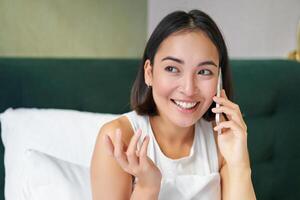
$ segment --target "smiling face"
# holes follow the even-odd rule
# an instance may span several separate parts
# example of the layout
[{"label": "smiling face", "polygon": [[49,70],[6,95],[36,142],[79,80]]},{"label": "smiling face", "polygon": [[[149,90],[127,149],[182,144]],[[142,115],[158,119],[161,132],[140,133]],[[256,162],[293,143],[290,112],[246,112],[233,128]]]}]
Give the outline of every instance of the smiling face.
[{"label": "smiling face", "polygon": [[166,38],[161,44],[155,56],[153,67],[148,59],[144,64],[145,72],[145,80],[147,84],[152,86],[152,90],[153,98],[157,108],[159,116],[179,127],[189,127],[196,123],[205,113],[213,102],[212,97],[216,94],[216,90],[218,75],[218,70],[219,58],[217,49],[210,39],[201,31],[187,31],[173,34]]}]

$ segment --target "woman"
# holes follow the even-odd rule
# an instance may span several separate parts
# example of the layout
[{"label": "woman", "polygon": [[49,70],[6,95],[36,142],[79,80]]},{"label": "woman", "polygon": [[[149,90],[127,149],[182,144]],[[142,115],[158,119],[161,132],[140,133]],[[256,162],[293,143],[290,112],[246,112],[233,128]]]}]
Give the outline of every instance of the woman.
[{"label": "woman", "polygon": [[[119,118],[104,125],[100,130],[95,147],[91,165],[91,175],[93,200],[108,199],[166,199],[171,200],[200,199],[251,200],[256,199],[251,180],[251,172],[247,144],[247,128],[238,106],[231,101],[231,82],[226,45],[218,28],[212,19],[206,14],[198,10],[193,10],[187,13],[180,11],[174,12],[166,16],[158,25],[152,34],[146,46],[143,58],[143,64],[140,68],[132,89],[131,100],[132,111],[123,115]],[[219,68],[222,72],[224,89],[220,97],[216,97],[216,92]],[[215,113],[222,113],[221,122],[217,127],[214,119]],[[221,107],[215,108],[215,103],[219,103]],[[218,129],[222,129],[222,134],[217,134]]]}]

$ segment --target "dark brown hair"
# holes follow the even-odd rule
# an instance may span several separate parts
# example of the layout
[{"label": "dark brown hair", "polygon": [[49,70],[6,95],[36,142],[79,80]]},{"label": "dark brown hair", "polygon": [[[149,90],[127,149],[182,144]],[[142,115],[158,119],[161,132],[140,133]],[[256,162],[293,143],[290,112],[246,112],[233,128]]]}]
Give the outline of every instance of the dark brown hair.
[{"label": "dark brown hair", "polygon": [[[153,116],[158,114],[156,106],[152,94],[152,87],[148,88],[144,79],[144,65],[147,59],[149,59],[152,66],[153,64],[156,53],[161,43],[169,36],[174,33],[177,33],[181,31],[202,31],[207,35],[217,48],[219,56],[219,65],[221,69],[223,77],[223,86],[230,101],[233,97],[231,77],[231,71],[229,65],[229,60],[226,45],[221,33],[214,21],[205,13],[199,10],[192,10],[187,13],[183,11],[176,11],[169,14],[164,18],[161,21],[157,26],[151,35],[146,45],[141,65],[139,69],[131,91],[131,108],[141,115],[148,115]],[[211,112],[211,108],[216,107],[215,102],[214,101],[208,110],[202,117],[208,121],[210,121],[214,119],[215,114]]]}]

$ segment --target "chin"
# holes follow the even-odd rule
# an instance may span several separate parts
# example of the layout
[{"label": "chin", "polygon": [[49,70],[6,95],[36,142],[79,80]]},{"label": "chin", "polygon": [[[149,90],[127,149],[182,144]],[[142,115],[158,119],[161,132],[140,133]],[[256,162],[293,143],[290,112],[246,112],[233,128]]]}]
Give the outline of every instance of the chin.
[{"label": "chin", "polygon": [[180,118],[178,115],[178,118],[177,118],[173,120],[172,120],[174,124],[176,124],[178,127],[185,128],[193,126],[199,119],[200,118],[194,119],[195,118],[186,119]]},{"label": "chin", "polygon": [[[192,126],[197,123],[197,122],[203,115],[204,114],[201,109],[200,104],[197,109],[193,110],[195,111],[191,113],[186,113],[182,112],[176,108],[175,108],[175,111],[173,115],[169,116],[171,120],[175,124],[178,126],[183,128]],[[173,109],[174,109],[174,108],[172,105]],[[174,112],[169,112],[172,113]]]}]

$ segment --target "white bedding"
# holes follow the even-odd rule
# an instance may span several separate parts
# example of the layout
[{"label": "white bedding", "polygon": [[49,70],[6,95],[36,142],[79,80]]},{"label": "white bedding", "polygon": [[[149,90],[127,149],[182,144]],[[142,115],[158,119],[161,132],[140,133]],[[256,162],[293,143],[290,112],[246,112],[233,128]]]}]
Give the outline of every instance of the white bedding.
[{"label": "white bedding", "polygon": [[[14,200],[18,199],[27,200],[29,195],[28,191],[31,191],[31,196],[34,192],[38,182],[33,186],[33,181],[25,181],[25,177],[31,176],[31,180],[36,180],[37,173],[32,173],[37,159],[42,162],[38,169],[40,174],[45,170],[45,176],[39,177],[39,181],[43,177],[53,176],[66,182],[71,178],[64,176],[68,170],[80,168],[82,172],[89,168],[91,158],[95,141],[101,126],[105,123],[118,117],[120,115],[104,114],[100,114],[71,110],[49,109],[25,109],[27,108],[13,109],[10,108],[0,115],[2,140],[5,148],[5,156],[4,160],[5,164],[5,198],[8,200]],[[51,189],[63,190],[67,193],[74,193],[72,183],[65,189],[62,185],[56,184],[52,185]],[[39,200],[48,199],[59,199],[57,195],[62,193],[53,193],[48,197],[40,197]],[[82,178],[88,174],[84,172],[81,179],[77,179],[79,185],[81,180],[87,180],[88,177]],[[74,198],[64,196],[66,200]],[[28,153],[29,149],[36,153]],[[27,168],[23,166],[31,166],[32,169]],[[53,170],[46,170],[50,166]],[[54,170],[54,166],[61,166]],[[72,173],[68,175],[76,175],[76,173]],[[86,185],[85,190],[90,186]]]}]

